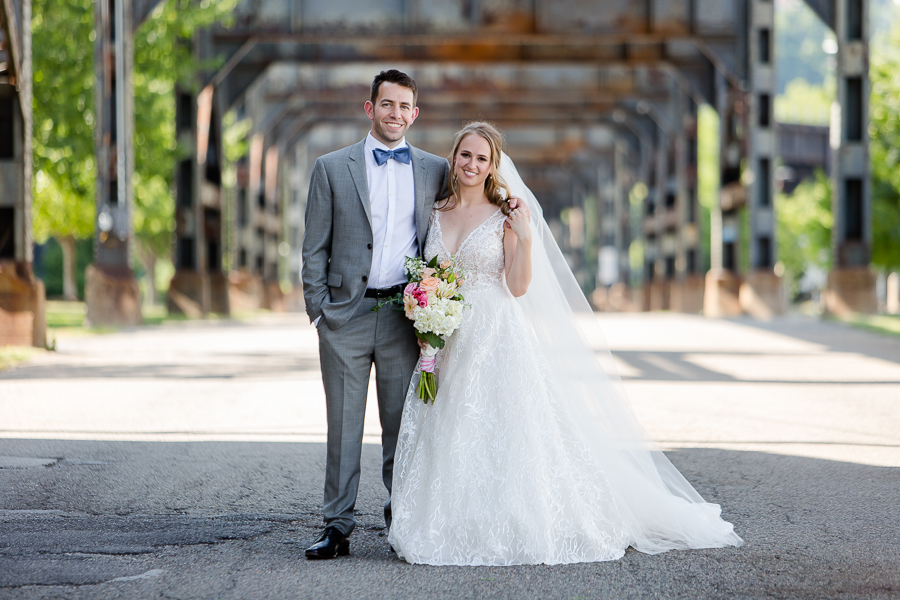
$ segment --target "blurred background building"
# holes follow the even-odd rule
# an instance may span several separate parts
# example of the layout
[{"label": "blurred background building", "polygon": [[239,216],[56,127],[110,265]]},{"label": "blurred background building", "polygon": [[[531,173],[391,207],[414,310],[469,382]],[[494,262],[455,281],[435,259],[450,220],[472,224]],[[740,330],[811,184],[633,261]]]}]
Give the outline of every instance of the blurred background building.
[{"label": "blurred background building", "polygon": [[[309,173],[316,156],[363,139],[370,125],[362,110],[373,75],[384,68],[404,69],[418,81],[420,116],[408,135],[412,145],[446,156],[454,133],[469,120],[488,119],[504,130],[507,151],[544,207],[545,215],[586,293],[600,310],[668,310],[766,318],[787,311],[792,302],[808,300],[835,314],[876,311],[900,293],[886,275],[900,266],[900,181],[890,179],[897,125],[887,113],[900,94],[882,74],[898,62],[892,0],[560,0],[320,1],[234,0],[198,4],[184,0],[30,0],[8,0],[4,6],[0,90],[0,274],[27,283],[17,297],[44,297],[33,269],[48,282],[49,295],[85,299],[90,323],[137,324],[151,304],[191,316],[253,309],[301,310],[300,246]],[[0,315],[34,332],[42,327],[38,300],[11,302],[0,289]],[[35,88],[33,135],[29,96],[33,80]],[[34,189],[34,225],[27,224]],[[31,68],[29,37],[37,39]],[[41,243],[33,260],[31,234]]]}]

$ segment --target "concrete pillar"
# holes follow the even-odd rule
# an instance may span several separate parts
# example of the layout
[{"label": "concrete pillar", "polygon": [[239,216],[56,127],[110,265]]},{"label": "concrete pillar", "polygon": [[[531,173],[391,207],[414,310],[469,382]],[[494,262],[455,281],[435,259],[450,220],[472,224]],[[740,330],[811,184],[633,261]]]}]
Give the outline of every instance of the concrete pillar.
[{"label": "concrete pillar", "polygon": [[133,154],[133,105],[132,82],[133,58],[133,12],[131,0],[99,0],[94,3],[96,30],[95,53],[95,101],[97,124],[95,139],[97,159],[97,213],[95,245],[95,263],[87,268],[85,292],[88,322],[95,325],[135,325],[142,323],[140,290],[131,268],[133,235],[131,220],[133,201],[132,176],[134,167]]},{"label": "concrete pillar", "polygon": [[776,222],[774,206],[776,146],[774,112],[774,99],[776,91],[774,40],[774,3],[770,0],[751,0],[749,7],[748,42],[748,54],[747,58],[750,89],[746,98],[749,111],[747,122],[747,164],[744,179],[747,184],[747,206],[750,222],[749,269],[740,285],[739,298],[741,309],[755,317],[765,319],[784,312],[786,307],[782,278],[774,273],[776,258]]},{"label": "concrete pillar", "polygon": [[46,345],[45,292],[43,282],[34,276],[32,266],[31,210],[32,172],[31,156],[32,120],[31,35],[31,1],[25,0],[21,4],[23,20],[20,24],[15,10],[7,12],[9,3],[0,5],[1,16],[0,41],[5,68],[0,74],[0,346],[9,345],[42,346]]},{"label": "concrete pillar", "polygon": [[717,204],[712,208],[711,221],[711,269],[706,275],[703,311],[707,317],[739,316],[743,312],[738,299],[740,280],[738,272],[739,266],[739,211],[745,202],[745,191],[741,179],[741,160],[744,154],[744,140],[739,136],[744,129],[741,122],[743,116],[736,111],[739,93],[732,89],[722,73],[716,72],[716,101],[720,122],[720,186]]},{"label": "concrete pillar", "polygon": [[829,274],[823,297],[824,307],[827,312],[838,314],[854,312],[873,313],[877,311],[876,276],[869,266],[871,251],[871,191],[868,149],[868,110],[870,87],[868,72],[869,62],[869,0],[834,0],[835,16],[835,32],[838,42],[837,65],[837,100],[833,108],[831,124],[833,222],[832,235],[833,269]]}]

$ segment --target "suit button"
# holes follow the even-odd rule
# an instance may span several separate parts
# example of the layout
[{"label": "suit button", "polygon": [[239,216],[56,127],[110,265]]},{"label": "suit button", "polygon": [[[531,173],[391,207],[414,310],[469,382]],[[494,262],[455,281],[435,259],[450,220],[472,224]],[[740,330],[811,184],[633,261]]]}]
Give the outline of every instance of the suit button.
[{"label": "suit button", "polygon": [[368,277],[364,275],[363,277],[362,275],[362,280],[363,282],[367,282],[368,278]]},{"label": "suit button", "polygon": [[371,250],[373,247],[372,243],[368,243],[367,246],[367,248]]}]

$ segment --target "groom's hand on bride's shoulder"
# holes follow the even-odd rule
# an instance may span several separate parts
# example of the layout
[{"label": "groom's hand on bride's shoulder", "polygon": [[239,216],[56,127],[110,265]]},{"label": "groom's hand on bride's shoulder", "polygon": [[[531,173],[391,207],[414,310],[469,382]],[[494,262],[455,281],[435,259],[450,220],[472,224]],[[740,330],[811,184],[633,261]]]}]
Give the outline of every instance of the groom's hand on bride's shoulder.
[{"label": "groom's hand on bride's shoulder", "polygon": [[[510,209],[513,210],[518,209],[526,215],[526,220],[530,222],[530,211],[528,207],[527,203],[516,197],[511,197],[509,200]],[[505,228],[512,228],[508,219],[505,223]]]}]

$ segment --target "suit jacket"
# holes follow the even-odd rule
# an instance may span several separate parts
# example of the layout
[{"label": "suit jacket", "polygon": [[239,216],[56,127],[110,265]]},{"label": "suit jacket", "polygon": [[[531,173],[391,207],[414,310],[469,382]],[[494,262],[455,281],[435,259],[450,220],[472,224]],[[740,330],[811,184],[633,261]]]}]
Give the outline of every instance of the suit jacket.
[{"label": "suit jacket", "polygon": [[[338,329],[350,319],[364,295],[371,266],[373,237],[365,157],[365,138],[358,143],[320,157],[316,161],[311,178],[305,214],[305,229],[302,247],[302,276],[306,311],[312,321],[321,315],[330,329]],[[413,169],[416,224],[420,256],[423,251],[433,204],[436,199],[446,194],[449,169],[447,160],[410,146],[411,162]]]}]

